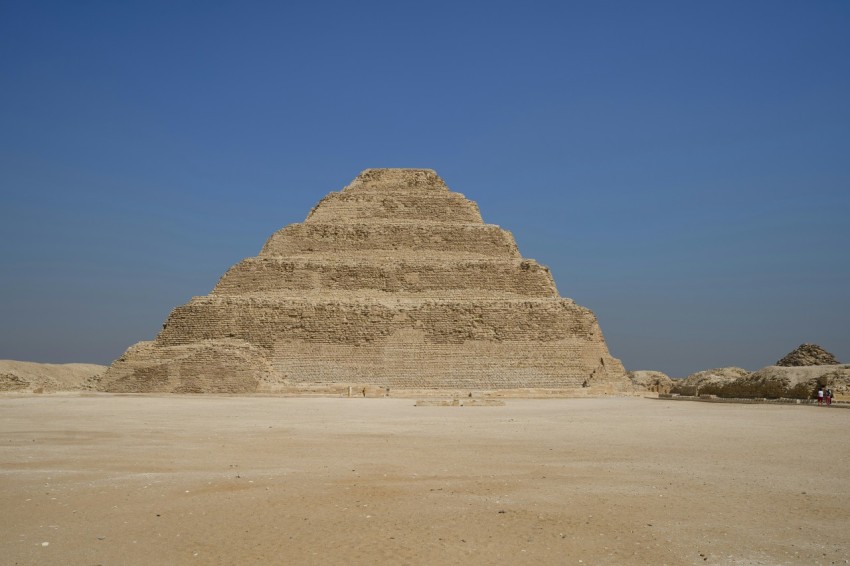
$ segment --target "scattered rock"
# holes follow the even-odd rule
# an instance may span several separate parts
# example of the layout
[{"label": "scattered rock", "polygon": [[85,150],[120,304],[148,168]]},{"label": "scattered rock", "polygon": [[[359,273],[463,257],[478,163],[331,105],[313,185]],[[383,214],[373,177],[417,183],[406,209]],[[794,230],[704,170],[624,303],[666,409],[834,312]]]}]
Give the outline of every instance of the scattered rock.
[{"label": "scattered rock", "polygon": [[433,398],[431,399],[419,399],[416,401],[414,406],[450,406],[454,407],[475,406],[505,406],[505,401],[498,399],[457,399],[459,398],[449,399]]},{"label": "scattered rock", "polygon": [[21,391],[29,388],[29,383],[20,376],[9,372],[0,373],[0,391]]}]

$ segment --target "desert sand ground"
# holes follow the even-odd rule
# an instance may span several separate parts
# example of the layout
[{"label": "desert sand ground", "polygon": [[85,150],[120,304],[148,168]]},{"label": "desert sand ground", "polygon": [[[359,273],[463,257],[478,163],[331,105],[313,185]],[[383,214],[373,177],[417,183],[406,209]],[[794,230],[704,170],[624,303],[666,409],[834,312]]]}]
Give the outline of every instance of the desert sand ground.
[{"label": "desert sand ground", "polygon": [[811,407],[694,403],[635,398],[507,400],[505,406],[479,407],[416,406],[410,399],[337,399],[205,396],[119,396],[78,394],[0,398],[0,563],[13,564],[846,564],[850,555],[850,410]]}]

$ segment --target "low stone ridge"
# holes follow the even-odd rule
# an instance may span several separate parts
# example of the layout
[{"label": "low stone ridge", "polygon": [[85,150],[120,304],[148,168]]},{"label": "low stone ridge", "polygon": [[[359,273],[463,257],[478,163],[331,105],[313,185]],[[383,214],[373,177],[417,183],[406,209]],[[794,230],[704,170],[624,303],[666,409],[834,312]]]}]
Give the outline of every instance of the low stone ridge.
[{"label": "low stone ridge", "polygon": [[837,365],[840,363],[835,356],[816,344],[804,343],[781,359],[774,365],[779,366],[788,367],[807,366],[830,365]]},{"label": "low stone ridge", "polygon": [[837,400],[844,400],[850,393],[850,365],[810,365],[808,366],[768,366],[740,379],[736,380],[722,388],[719,396],[724,397],[780,399],[778,398],[799,399],[815,399],[819,387],[830,388]]},{"label": "low stone ridge", "polygon": [[670,392],[676,394],[694,396],[705,394],[710,395],[719,395],[724,386],[736,380],[749,375],[750,372],[742,368],[736,367],[725,367],[696,372],[681,380],[675,380]]},{"label": "low stone ridge", "polygon": [[668,375],[662,372],[646,370],[628,371],[627,376],[631,381],[636,390],[663,394],[670,393],[674,382]]},{"label": "low stone ridge", "polygon": [[197,297],[173,310],[155,341],[135,344],[110,366],[98,388],[118,392],[278,392],[302,394],[354,391],[385,396],[390,389],[471,391],[476,390],[628,391],[632,387],[619,360],[610,355],[594,313],[559,295],[549,269],[521,255],[510,232],[483,222],[477,204],[449,189],[435,171],[424,169],[368,169],[346,187],[323,198],[303,222],[287,226],[272,235],[257,256],[242,261],[227,271],[209,295]]},{"label": "low stone ridge", "polygon": [[780,366],[768,366],[751,373],[739,367],[721,368],[694,373],[682,380],[675,380],[670,392],[674,394],[691,396],[712,395],[723,398],[810,399],[816,398],[818,387],[830,388],[839,402],[850,397],[850,365],[834,365]]},{"label": "low stone ridge", "polygon": [[92,383],[98,381],[108,368],[102,365],[73,363],[69,364],[52,364],[6,360],[0,360],[0,392],[29,392],[46,393],[62,391],[76,391],[90,388]]}]

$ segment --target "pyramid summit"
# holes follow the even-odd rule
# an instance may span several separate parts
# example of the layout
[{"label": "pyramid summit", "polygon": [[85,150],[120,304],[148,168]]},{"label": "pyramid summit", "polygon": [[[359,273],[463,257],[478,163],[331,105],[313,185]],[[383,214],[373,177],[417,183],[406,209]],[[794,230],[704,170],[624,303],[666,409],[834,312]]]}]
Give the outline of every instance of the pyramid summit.
[{"label": "pyramid summit", "polygon": [[593,312],[559,295],[548,268],[521,256],[511,233],[483,221],[476,203],[449,189],[435,171],[427,169],[367,169],[339,192],[331,192],[317,204],[303,223],[291,224],[272,234],[256,257],[247,258],[229,269],[209,295],[197,297],[173,310],[154,341],[135,344],[113,363],[99,384],[102,390],[118,392],[230,392],[339,393],[352,388],[377,394],[389,390],[425,391],[564,390],[619,390],[628,384],[622,364],[610,355]]}]

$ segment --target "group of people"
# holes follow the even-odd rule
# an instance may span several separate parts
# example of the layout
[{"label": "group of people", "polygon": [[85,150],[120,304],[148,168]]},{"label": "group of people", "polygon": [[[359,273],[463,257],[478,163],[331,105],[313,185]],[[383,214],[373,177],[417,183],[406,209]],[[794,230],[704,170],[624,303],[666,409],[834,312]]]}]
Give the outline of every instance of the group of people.
[{"label": "group of people", "polygon": [[831,389],[827,388],[825,389],[821,386],[819,386],[817,395],[818,401],[818,405],[823,405],[830,406],[832,402],[833,395]]}]

